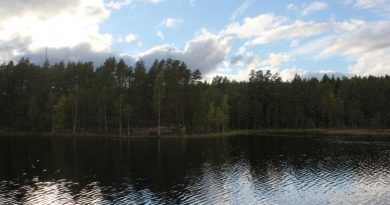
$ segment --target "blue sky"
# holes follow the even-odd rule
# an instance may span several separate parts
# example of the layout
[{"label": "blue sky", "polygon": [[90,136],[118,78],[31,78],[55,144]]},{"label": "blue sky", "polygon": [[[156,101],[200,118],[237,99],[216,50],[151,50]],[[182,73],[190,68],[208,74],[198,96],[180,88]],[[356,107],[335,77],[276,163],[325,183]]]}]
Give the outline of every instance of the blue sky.
[{"label": "blue sky", "polygon": [[390,73],[390,0],[354,0],[308,1],[220,0],[209,1],[203,0],[63,0],[5,0],[0,3],[0,12],[4,17],[0,22],[0,61],[16,60],[21,57],[27,57],[36,63],[42,63],[44,48],[48,48],[50,61],[54,63],[60,60],[71,60],[92,61],[98,66],[106,57],[113,56],[123,58],[130,64],[139,59],[144,59],[148,65],[156,58],[177,58],[183,60],[193,69],[200,69],[207,80],[216,75],[220,75],[239,80],[246,80],[250,71],[262,69],[277,72],[286,80],[291,79],[296,73],[305,76],[319,76],[325,73],[339,75],[384,75]]}]

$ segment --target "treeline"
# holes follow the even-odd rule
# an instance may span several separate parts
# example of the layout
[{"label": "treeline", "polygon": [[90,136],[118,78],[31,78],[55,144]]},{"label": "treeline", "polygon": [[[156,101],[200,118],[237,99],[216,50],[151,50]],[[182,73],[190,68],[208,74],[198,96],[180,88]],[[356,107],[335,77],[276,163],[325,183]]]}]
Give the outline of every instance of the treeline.
[{"label": "treeline", "polygon": [[0,130],[7,131],[65,132],[82,133],[100,133],[125,135],[139,128],[155,127],[160,119],[162,126],[184,130],[188,133],[205,132],[216,132],[231,129],[284,128],[390,128],[390,77],[367,77],[335,78],[324,75],[322,79],[301,79],[298,75],[290,82],[283,82],[279,76],[268,71],[252,71],[248,81],[236,82],[216,75],[210,83],[203,81],[199,70],[191,71],[184,62],[171,59],[155,61],[149,69],[141,59],[133,65],[128,65],[122,60],[109,57],[101,67],[94,68],[92,62],[62,62],[51,65],[46,61],[43,66],[33,64],[27,59],[21,59],[16,63],[0,64]]}]

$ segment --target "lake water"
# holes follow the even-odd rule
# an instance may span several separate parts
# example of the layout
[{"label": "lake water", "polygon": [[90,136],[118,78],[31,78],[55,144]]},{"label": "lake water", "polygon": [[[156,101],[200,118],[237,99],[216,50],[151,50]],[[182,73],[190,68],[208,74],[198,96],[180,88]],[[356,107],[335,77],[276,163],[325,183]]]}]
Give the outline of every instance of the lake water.
[{"label": "lake water", "polygon": [[390,204],[390,138],[380,137],[336,137],[314,136],[236,136],[234,137],[137,139],[67,138],[46,138],[0,137],[0,204],[177,204],[358,204]]}]

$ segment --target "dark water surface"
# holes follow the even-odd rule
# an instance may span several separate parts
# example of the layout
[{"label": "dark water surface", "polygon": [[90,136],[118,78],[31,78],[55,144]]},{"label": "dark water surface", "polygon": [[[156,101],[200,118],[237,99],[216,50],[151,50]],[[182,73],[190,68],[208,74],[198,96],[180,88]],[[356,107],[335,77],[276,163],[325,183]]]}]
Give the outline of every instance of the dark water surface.
[{"label": "dark water surface", "polygon": [[390,139],[375,137],[273,136],[237,136],[233,137],[140,139],[113,139],[91,138],[86,139],[68,138],[42,138],[4,137],[0,138],[0,204],[221,204],[390,204]]}]

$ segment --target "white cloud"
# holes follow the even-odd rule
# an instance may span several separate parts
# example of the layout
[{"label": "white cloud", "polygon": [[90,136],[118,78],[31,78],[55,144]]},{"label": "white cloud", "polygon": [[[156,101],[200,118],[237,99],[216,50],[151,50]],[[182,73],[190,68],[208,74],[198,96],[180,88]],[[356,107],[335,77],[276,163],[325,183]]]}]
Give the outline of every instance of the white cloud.
[{"label": "white cloud", "polygon": [[316,59],[320,58],[318,56],[317,54],[323,49],[325,45],[330,45],[331,42],[334,37],[334,33],[333,35],[329,35],[317,38],[306,43],[305,43],[299,47],[295,48],[294,53],[294,55],[308,56],[312,54],[313,54],[317,55],[315,58]]},{"label": "white cloud", "polygon": [[228,25],[226,29],[221,33],[224,35],[234,35],[240,38],[247,38],[259,35],[263,32],[277,27],[287,20],[286,18],[278,16],[276,16],[273,14],[263,14],[253,18],[249,17],[244,19],[243,23],[241,25],[239,22],[235,22]]},{"label": "white cloud", "polygon": [[274,41],[286,39],[293,39],[302,37],[306,37],[320,34],[324,32],[329,30],[333,25],[328,23],[310,23],[299,21],[296,22],[292,24],[280,26],[273,29],[270,29],[265,31],[260,34],[255,38],[249,42],[250,45],[263,44],[268,43]]},{"label": "white cloud", "polygon": [[198,69],[204,74],[212,71],[216,69],[219,64],[224,61],[226,55],[230,50],[232,46],[232,37],[222,37],[208,32],[208,31],[204,29],[194,37],[195,38],[187,42],[185,47],[182,49],[176,47],[172,45],[163,45],[154,47],[147,51],[138,55],[138,57],[144,59],[147,63],[151,64],[154,59],[173,58],[179,59],[184,61],[192,69]]},{"label": "white cloud", "polygon": [[338,71],[328,70],[314,71],[310,71],[303,69],[295,67],[292,68],[288,68],[284,69],[280,72],[280,77],[285,81],[290,81],[294,79],[295,75],[299,75],[300,78],[303,79],[317,78],[317,79],[321,80],[325,74],[329,77],[336,77],[334,78],[340,77],[338,78],[345,77],[351,77],[354,75],[350,73],[336,72]]},{"label": "white cloud", "polygon": [[241,46],[238,51],[238,54],[242,54],[241,55],[245,53],[246,52],[246,48],[243,46]]},{"label": "white cloud", "polygon": [[242,81],[248,81],[251,70],[255,70],[256,71],[261,70],[265,72],[266,70],[270,70],[272,74],[278,73],[283,81],[292,81],[297,73],[302,79],[306,79],[313,78],[322,79],[323,75],[326,74],[330,77],[332,76],[336,77],[340,77],[344,76],[349,77],[354,76],[350,73],[344,73],[331,70],[309,71],[305,69],[294,67],[287,68],[283,68],[283,64],[294,60],[290,54],[284,53],[269,53],[265,59],[260,58],[259,56],[253,53],[248,53],[244,56],[238,55],[232,57],[229,62],[225,62],[220,66],[216,69],[209,73],[205,78],[209,81],[216,75],[229,77],[227,78]]},{"label": "white cloud", "polygon": [[284,53],[269,53],[265,59],[260,58],[258,55],[250,52],[243,55],[238,54],[230,58],[229,61],[226,61],[216,69],[209,73],[206,77],[209,81],[216,75],[229,77],[227,78],[241,81],[245,81],[249,79],[249,75],[252,70],[258,71],[259,69],[264,71],[269,70],[273,73],[280,73],[281,69],[281,65],[292,60],[293,60],[292,56],[288,54]]},{"label": "white cloud", "polygon": [[165,38],[163,32],[159,30],[158,31],[157,29],[156,34],[161,40],[165,40]]},{"label": "white cloud", "polygon": [[274,41],[287,39],[288,40],[293,40],[297,38],[307,37],[322,34],[326,32],[338,32],[352,30],[362,24],[362,21],[354,20],[343,22],[327,22],[323,23],[298,21],[293,22],[289,22],[287,18],[279,16],[275,16],[274,14],[263,14],[253,18],[246,18],[242,23],[238,22],[231,23],[221,33],[221,35],[233,35],[239,38],[247,38],[251,39],[246,43],[245,47],[252,45],[269,43]]},{"label": "white cloud", "polygon": [[134,34],[131,33],[129,34],[124,37],[120,37],[117,41],[117,43],[122,43],[135,44],[139,46],[142,46],[142,41],[138,40],[137,36]]},{"label": "white cloud", "polygon": [[151,3],[157,4],[158,3],[164,2],[166,0],[145,0],[146,2]]},{"label": "white cloud", "polygon": [[353,31],[345,33],[335,36],[329,40],[329,44],[319,52],[318,58],[327,58],[336,55],[340,55],[352,59],[356,59],[356,64],[349,66],[350,71],[356,74],[364,75],[373,74],[377,75],[390,73],[390,36],[388,35],[390,32],[390,22],[382,21],[384,22],[366,23],[357,29]]},{"label": "white cloud", "polygon": [[129,34],[124,38],[124,42],[129,43],[135,42],[137,39],[137,37],[133,34]]},{"label": "white cloud", "polygon": [[[96,67],[104,63],[105,59],[106,59],[110,56],[116,57],[117,59],[122,58],[129,64],[133,64],[136,59],[129,55],[122,55],[108,51],[94,51],[89,44],[84,43],[73,47],[48,48],[48,58],[50,63],[53,64],[62,61],[66,62],[70,61],[77,62],[79,61],[84,62],[93,62]],[[10,58],[9,55],[7,57],[7,51],[4,53],[1,45],[0,47],[0,57],[4,56],[6,60],[12,60],[16,61],[23,57],[29,58],[33,63],[40,64],[44,63],[45,57],[45,48],[42,48],[35,51],[26,51],[21,55],[16,55]]]},{"label": "white cloud", "polygon": [[288,4],[286,7],[287,10],[296,10],[301,9],[302,11],[302,15],[306,15],[313,12],[327,9],[329,5],[324,2],[316,1],[308,5],[306,5],[304,4],[299,7],[296,5],[292,3]]},{"label": "white cloud", "polygon": [[227,35],[234,35],[240,38],[249,38],[250,40],[246,42],[242,49],[252,45],[264,44],[280,40],[290,40],[292,41],[301,38],[318,35],[331,32],[335,32],[335,33],[353,30],[360,26],[364,21],[354,20],[346,22],[327,22],[323,23],[311,22],[297,21],[290,23],[283,17],[276,16],[272,14],[264,14],[253,18],[246,18],[242,24],[236,22],[231,24],[223,31],[220,33]]},{"label": "white cloud", "polygon": [[21,15],[25,15],[26,13],[33,14],[40,14],[42,18],[47,18],[58,14],[58,13],[68,9],[72,10],[73,9],[77,9],[78,5],[80,4],[80,0],[70,0],[66,1],[60,0],[53,0],[49,1],[45,0],[0,0],[0,8],[1,22],[8,18],[10,18]]},{"label": "white cloud", "polygon": [[[363,75],[373,74],[378,75],[388,74],[390,70],[390,25],[389,21],[375,22],[367,22],[359,20],[320,22],[293,20],[272,14],[263,14],[258,16],[246,18],[242,21],[229,23],[220,33],[216,34],[203,30],[199,33],[182,48],[171,45],[164,45],[156,46],[143,53],[133,55],[139,58],[144,58],[147,62],[151,62],[156,58],[176,58],[184,61],[193,69],[199,68],[204,74],[224,74],[236,79],[247,79],[250,69],[269,69],[275,72],[280,72],[284,79],[290,79],[294,72],[307,76],[322,72],[311,72],[296,67],[284,68],[285,64],[294,60],[294,56],[301,55],[315,59],[322,59],[338,56],[348,60],[350,72]],[[112,10],[119,9],[134,2],[129,0],[106,1],[102,0],[72,0],[66,1],[54,0],[50,1],[38,0],[31,1],[25,0],[1,0],[0,7],[0,60],[24,56],[29,57],[36,62],[42,62],[44,54],[43,48],[49,46],[49,57],[52,63],[58,60],[72,60],[93,61],[97,64],[108,56],[118,56],[111,52],[112,38],[111,33],[101,33],[100,24],[109,17]],[[286,42],[294,51],[279,53],[269,53],[262,59],[263,53],[250,53],[249,46],[265,44],[281,40]],[[358,8],[374,8],[385,5],[387,0],[351,0],[347,3]],[[156,35],[164,40],[164,28],[177,26],[184,21],[174,18],[166,18],[156,28]],[[245,43],[239,46],[237,53],[232,58],[227,58],[233,43],[234,38],[244,39]],[[232,15],[232,20],[242,15],[253,1],[244,1],[241,9],[237,9]],[[129,34],[120,41],[142,46],[142,42],[133,34]],[[306,14],[326,7],[315,3],[306,7]],[[141,0],[156,4],[162,0]],[[293,9],[298,8],[293,4],[289,4],[286,9]],[[124,55],[126,59],[133,60],[136,58]],[[20,9],[17,5],[23,5]]]},{"label": "white cloud", "polygon": [[165,37],[163,31],[160,29],[164,29],[161,27],[170,27],[170,28],[178,26],[179,24],[183,22],[183,20],[175,18],[169,18],[171,17],[164,19],[161,23],[156,26],[156,34],[160,39],[165,40]]},{"label": "white cloud", "polygon": [[237,18],[246,12],[254,2],[254,0],[245,0],[238,8],[234,10],[230,17],[231,22],[232,21],[236,20],[236,18]]},{"label": "white cloud", "polygon": [[305,76],[307,75],[308,71],[306,70],[294,67],[293,68],[289,68],[283,69],[280,73],[280,77],[285,81],[290,81],[294,79],[295,75],[299,75],[300,77]]},{"label": "white cloud", "polygon": [[355,64],[351,65],[348,67],[351,72],[356,74],[368,76],[366,75],[386,75],[384,74],[390,75],[390,48],[385,48],[387,49],[383,49],[369,52],[370,53],[363,53],[357,58],[357,62]]},{"label": "white cloud", "polygon": [[[284,80],[291,79],[297,73],[305,77],[320,77],[324,74],[339,76],[352,74],[340,73],[333,71],[324,71],[314,72],[294,67],[283,68],[285,63],[293,61],[295,55],[304,55],[310,58],[328,58],[334,55],[343,57],[352,62],[349,66],[350,72],[354,74],[384,74],[389,71],[389,51],[390,40],[387,34],[390,33],[389,22],[366,22],[354,19],[338,22],[333,21],[327,22],[296,21],[292,22],[287,18],[270,14],[263,14],[256,17],[245,19],[241,22],[235,22],[231,23],[217,35],[211,34],[207,32],[188,42],[185,48],[181,49],[171,45],[166,45],[154,48],[140,56],[148,59],[173,57],[189,62],[190,68],[199,68],[209,76],[220,75],[231,77],[235,79],[246,79],[251,69],[271,70],[273,72],[279,72]],[[268,43],[281,40],[288,40],[294,51],[279,53],[269,53],[265,59],[261,59],[258,54],[248,53],[248,46]],[[235,56],[225,59],[231,47],[231,43],[234,38],[249,39],[244,45],[240,47]],[[315,37],[306,41],[306,37]]]},{"label": "white cloud", "polygon": [[309,5],[305,8],[303,9],[302,14],[305,15],[306,15],[315,11],[325,10],[328,6],[326,3],[317,1],[315,2],[314,2]]},{"label": "white cloud", "polygon": [[[109,16],[110,11],[101,0],[56,1],[40,1],[42,0],[28,1],[21,0],[11,1],[6,0],[0,2],[0,10],[2,17],[0,20],[0,44],[5,44],[11,40],[20,44],[8,45],[8,50],[14,55],[21,55],[28,54],[46,47],[58,49],[63,48],[71,48],[83,44],[88,44],[91,50],[95,52],[107,52],[111,49],[112,37],[110,33],[101,33],[99,30],[99,24]],[[0,57],[2,59],[13,57],[8,54],[3,53]],[[10,12],[13,8],[16,12]],[[16,8],[21,5],[23,7]]]},{"label": "white cloud", "polygon": [[335,36],[331,41],[329,45],[320,53],[319,57],[326,57],[331,56],[338,53],[341,53],[345,55],[354,56],[364,53],[390,48],[390,36],[388,35],[390,32],[390,22],[382,22],[370,23],[366,23],[361,26],[357,29],[350,32],[345,33]]},{"label": "white cloud", "polygon": [[183,22],[183,20],[175,18],[167,18],[163,20],[160,24],[162,26],[171,27],[175,27],[179,25],[179,24]]},{"label": "white cloud", "polygon": [[288,10],[296,10],[299,8],[294,4],[291,3],[287,5],[286,8]]},{"label": "white cloud", "polygon": [[349,22],[337,22],[321,23],[307,22],[297,21],[292,24],[280,26],[274,29],[266,31],[261,34],[249,43],[253,45],[258,44],[263,44],[282,39],[287,39],[291,40],[293,39],[312,36],[321,34],[332,31],[337,32],[349,30],[352,30],[357,27],[363,22],[360,21],[353,20]]},{"label": "white cloud", "polygon": [[348,5],[352,5],[351,4],[355,7],[361,9],[367,9],[379,6],[382,6],[387,4],[390,2],[387,0],[345,0],[344,3]]},{"label": "white cloud", "polygon": [[331,77],[338,78],[347,77],[351,77],[355,75],[351,73],[349,73],[339,72],[331,70],[320,70],[322,71],[311,72],[309,71],[305,73],[300,77],[303,78],[307,79],[312,78],[316,78],[320,80],[326,75],[331,78]]},{"label": "white cloud", "polygon": [[106,4],[106,8],[107,7],[110,9],[114,10],[118,10],[125,6],[131,5],[132,1],[133,0],[124,0],[120,1],[111,1]]},{"label": "white cloud", "polygon": [[[223,35],[232,35],[239,38],[248,39],[244,45],[240,47],[236,55],[230,58],[230,64],[223,71],[231,70],[234,66],[239,71],[231,73],[239,74],[248,73],[250,68],[266,70],[270,70],[273,72],[280,72],[285,80],[289,79],[294,76],[291,71],[298,71],[294,67],[289,70],[283,69],[283,64],[294,60],[293,56],[298,55],[304,55],[309,57],[319,58],[315,56],[324,50],[324,46],[329,45],[335,36],[339,36],[346,33],[353,33],[365,25],[365,22],[360,20],[354,20],[338,22],[311,22],[299,21],[291,22],[284,17],[276,16],[272,14],[263,14],[253,18],[247,18],[242,22],[235,22],[230,24],[219,34]],[[265,44],[281,40],[286,40],[290,41],[290,46],[295,50],[283,53],[270,53],[265,59],[261,59],[256,55],[246,53],[247,57],[244,57],[245,52],[247,52],[249,46],[254,45]],[[310,72],[298,68],[299,74],[307,73],[307,76],[323,76],[322,72]],[[315,36],[319,36],[313,40],[306,44],[305,38]],[[384,43],[378,42],[382,45]]]},{"label": "white cloud", "polygon": [[280,68],[279,67],[282,63],[289,62],[291,59],[292,61],[292,56],[288,54],[282,53],[274,54],[276,53],[270,53],[268,57],[264,62],[264,64],[269,66],[270,70],[274,72],[279,72]]},{"label": "white cloud", "polygon": [[214,77],[218,75],[219,76],[227,77],[227,78],[231,80],[242,81],[246,81],[248,80],[251,69],[251,67],[247,67],[231,66],[231,64],[228,64],[230,63],[225,61],[220,64],[222,65],[218,67],[218,68],[204,75],[204,79],[209,82],[211,82]]},{"label": "white cloud", "polygon": [[347,60],[351,64],[347,67],[351,73],[359,75],[382,75],[390,73],[390,36],[388,35],[390,32],[390,22],[383,21],[381,22],[360,22],[359,25],[350,30],[340,33],[329,35],[309,42],[296,49],[294,53],[298,55],[306,55],[304,56],[314,55],[314,59],[325,59],[336,56],[340,56]]}]

